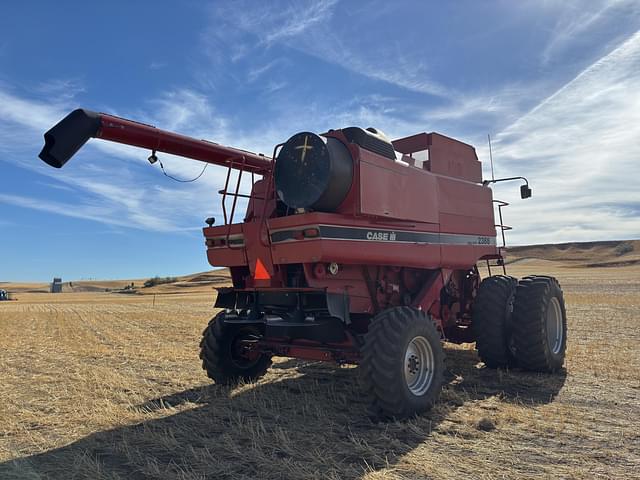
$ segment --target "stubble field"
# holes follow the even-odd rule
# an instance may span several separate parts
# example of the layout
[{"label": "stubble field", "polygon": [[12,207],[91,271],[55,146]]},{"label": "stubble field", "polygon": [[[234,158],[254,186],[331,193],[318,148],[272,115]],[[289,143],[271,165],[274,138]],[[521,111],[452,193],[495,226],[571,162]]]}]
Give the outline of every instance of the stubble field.
[{"label": "stubble field", "polygon": [[472,346],[447,346],[447,378],[441,401],[431,412],[409,421],[376,423],[366,416],[366,405],[360,398],[356,368],[280,359],[260,382],[231,388],[212,385],[199,366],[198,347],[201,331],[214,313],[211,285],[193,288],[157,287],[156,295],[128,295],[90,291],[64,294],[28,293],[29,286],[14,286],[18,301],[0,303],[0,479],[79,478],[108,479],[319,478],[344,479],[495,478],[637,478],[640,474],[640,266],[636,264],[591,268],[557,260],[522,259],[509,267],[512,275],[543,273],[558,276],[564,290],[570,324],[566,371],[552,375],[485,369]]}]

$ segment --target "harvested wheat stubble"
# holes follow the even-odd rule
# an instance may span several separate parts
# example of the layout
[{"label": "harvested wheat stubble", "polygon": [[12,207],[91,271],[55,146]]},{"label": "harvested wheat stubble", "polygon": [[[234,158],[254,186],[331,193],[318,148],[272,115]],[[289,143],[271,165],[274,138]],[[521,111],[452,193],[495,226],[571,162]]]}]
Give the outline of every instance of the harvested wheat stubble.
[{"label": "harvested wheat stubble", "polygon": [[578,268],[572,263],[527,261],[514,264],[509,273],[518,276],[540,272],[558,276],[564,289],[569,313],[569,340],[565,372],[551,375],[484,369],[471,346],[447,346],[447,383],[440,402],[431,412],[406,422],[376,423],[367,418],[357,383],[357,369],[280,359],[260,382],[231,388],[210,385],[200,367],[197,350],[200,333],[213,313],[211,289],[178,289],[157,294],[154,307],[150,295],[121,295],[110,293],[20,293],[19,301],[0,304],[0,366],[3,376],[0,386],[0,478],[194,479],[212,478],[330,478],[403,479],[426,478],[634,478],[640,469],[640,360],[639,343],[640,267]]}]

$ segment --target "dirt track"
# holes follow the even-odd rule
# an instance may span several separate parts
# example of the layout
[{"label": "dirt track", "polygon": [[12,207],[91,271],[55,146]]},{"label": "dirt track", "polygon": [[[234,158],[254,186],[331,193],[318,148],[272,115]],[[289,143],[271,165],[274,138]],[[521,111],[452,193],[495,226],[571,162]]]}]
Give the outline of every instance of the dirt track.
[{"label": "dirt track", "polygon": [[153,296],[121,295],[107,293],[19,294],[19,301],[0,304],[0,367],[4,375],[0,387],[0,478],[239,478],[527,478],[637,478],[640,464],[640,267],[604,268],[565,267],[557,262],[522,261],[513,265],[510,273],[520,276],[532,272],[556,274],[564,287],[569,313],[569,345],[565,372],[555,375],[528,374],[518,371],[494,371],[483,368],[471,346],[464,348],[448,346],[448,382],[439,405],[430,413],[404,423],[373,423],[365,416],[365,406],[358,397],[356,369],[281,359],[261,382],[232,389],[210,385],[197,360],[199,335],[212,312],[209,288],[186,293]]}]

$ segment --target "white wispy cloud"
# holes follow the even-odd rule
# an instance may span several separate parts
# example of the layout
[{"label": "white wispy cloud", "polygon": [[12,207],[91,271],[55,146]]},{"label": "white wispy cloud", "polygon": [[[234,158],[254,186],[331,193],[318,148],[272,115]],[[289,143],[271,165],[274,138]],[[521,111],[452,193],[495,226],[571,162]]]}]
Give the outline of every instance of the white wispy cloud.
[{"label": "white wispy cloud", "polygon": [[[250,3],[245,1],[231,2],[217,2],[213,4],[210,14],[210,25],[202,33],[202,49],[212,62],[219,64],[228,59],[235,63],[254,53],[258,49],[268,49],[276,43],[297,37],[330,19],[339,0],[302,0],[296,1],[286,0],[260,3]],[[246,42],[247,32],[253,37],[253,43]],[[226,70],[224,75],[231,75]]]},{"label": "white wispy cloud", "polygon": [[310,45],[303,48],[306,53],[338,65],[347,70],[373,79],[382,81],[411,91],[439,97],[449,98],[455,96],[455,91],[432,79],[429,70],[428,63],[415,56],[389,46],[387,51],[368,52],[363,49],[356,52],[337,39],[330,36],[318,35],[315,41]]},{"label": "white wispy cloud", "polygon": [[287,8],[280,10],[274,20],[278,24],[279,28],[268,31],[261,30],[262,25],[253,23],[258,30],[265,32],[262,36],[263,41],[268,45],[278,41],[299,35],[316,25],[326,21],[332,17],[334,7],[338,2],[338,0],[322,0],[303,5],[298,2],[291,3]]},{"label": "white wispy cloud", "polygon": [[128,226],[126,221],[119,221],[111,215],[108,207],[96,205],[92,206],[74,204],[62,202],[55,202],[45,198],[40,199],[27,196],[0,193],[0,202],[6,204],[15,206],[25,208],[77,218],[96,221],[104,223],[122,226]]},{"label": "white wispy cloud", "polygon": [[59,104],[65,103],[73,100],[78,95],[85,92],[86,89],[82,80],[77,78],[73,79],[67,78],[62,79],[58,78],[54,78],[46,81],[37,83],[33,88],[34,93],[38,94],[44,98],[54,98],[56,103]]},{"label": "white wispy cloud", "polygon": [[[323,0],[319,1],[284,1],[259,4],[243,2],[221,3],[215,4],[212,15],[212,26],[204,35],[205,47],[217,62],[221,61],[221,51],[225,51],[234,62],[262,48],[269,48],[276,44],[281,44],[315,57],[324,62],[335,64],[351,72],[395,85],[412,91],[439,96],[449,96],[451,92],[447,87],[432,80],[429,74],[427,63],[418,55],[407,53],[405,48],[393,42],[386,45],[378,43],[372,49],[367,43],[370,38],[363,35],[369,28],[364,25],[353,25],[348,32],[336,32],[331,20],[339,6],[338,0]],[[388,9],[388,5],[381,5],[371,9],[356,7],[362,10],[362,18],[378,17],[378,10]],[[249,73],[250,80],[257,70],[253,69]]]},{"label": "white wispy cloud", "polygon": [[149,69],[154,70],[159,70],[167,67],[168,65],[168,63],[167,62],[157,61],[152,61],[149,65]]},{"label": "white wispy cloud", "polygon": [[534,188],[534,198],[523,202],[516,200],[510,190],[500,187],[497,192],[515,201],[509,213],[520,226],[510,237],[519,243],[640,237],[640,190],[636,181],[640,176],[640,41],[640,30],[608,54],[594,63],[503,131],[496,137],[494,154],[498,161],[501,177],[514,174],[529,176]]},{"label": "white wispy cloud", "polygon": [[551,2],[545,6],[555,14],[556,21],[548,41],[541,53],[542,64],[548,64],[553,58],[557,58],[577,43],[583,43],[593,36],[598,35],[600,30],[607,27],[615,27],[621,18],[640,15],[640,4],[634,0],[594,0],[587,3],[580,1]]},{"label": "white wispy cloud", "polygon": [[279,66],[285,65],[289,63],[286,59],[282,58],[276,58],[263,65],[254,67],[249,70],[247,74],[247,78],[249,83],[253,83],[275,68]]},{"label": "white wispy cloud", "polygon": [[6,91],[0,90],[0,117],[3,123],[14,123],[30,129],[44,130],[60,119],[67,106],[66,102],[57,100],[52,102],[37,102],[26,99],[17,95],[13,95]]},{"label": "white wispy cloud", "polygon": [[[43,191],[40,196],[0,194],[1,203],[114,225],[147,230],[180,232],[197,228],[204,216],[220,215],[221,208],[217,191],[224,183],[226,169],[212,166],[196,184],[178,184],[163,177],[157,164],[152,168],[146,161],[147,153],[136,148],[93,139],[62,169],[52,169],[38,160],[37,155],[42,145],[42,134],[71,110],[72,98],[66,96],[45,101],[20,96],[10,91],[0,89],[0,160],[48,177],[48,182],[40,182],[50,194]],[[224,143],[230,135],[226,118],[217,113],[207,98],[188,88],[166,93],[148,103],[148,109],[139,109],[131,115],[123,114],[167,130],[173,130],[199,138],[215,139]],[[182,179],[192,178],[202,169],[203,163],[159,153],[168,173]],[[55,201],[50,198],[55,191],[63,191],[72,201]],[[246,192],[249,188],[246,177],[241,189]],[[244,201],[240,201],[239,211],[243,211]]]}]

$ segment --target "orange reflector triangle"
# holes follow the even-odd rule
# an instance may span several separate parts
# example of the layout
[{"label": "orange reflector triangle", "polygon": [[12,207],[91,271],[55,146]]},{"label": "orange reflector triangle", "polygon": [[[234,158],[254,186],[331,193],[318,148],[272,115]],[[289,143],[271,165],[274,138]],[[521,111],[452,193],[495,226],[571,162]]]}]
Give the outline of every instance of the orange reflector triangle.
[{"label": "orange reflector triangle", "polygon": [[257,280],[270,280],[270,275],[262,262],[259,258],[257,258],[256,263],[254,275],[254,279]]}]

